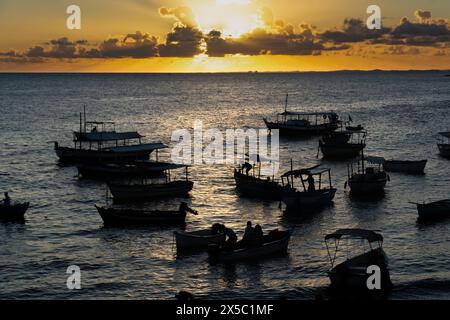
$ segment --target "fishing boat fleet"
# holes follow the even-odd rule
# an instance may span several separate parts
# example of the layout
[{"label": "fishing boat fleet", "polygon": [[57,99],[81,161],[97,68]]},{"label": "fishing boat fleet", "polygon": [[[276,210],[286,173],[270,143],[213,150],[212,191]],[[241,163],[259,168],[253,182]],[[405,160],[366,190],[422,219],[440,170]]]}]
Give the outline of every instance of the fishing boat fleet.
[{"label": "fishing boat fleet", "polygon": [[[190,180],[188,166],[159,160],[159,151],[169,147],[161,142],[143,142],[144,136],[135,131],[117,132],[113,122],[87,121],[85,110],[80,116],[79,130],[73,132],[73,147],[61,147],[58,142],[54,142],[54,150],[61,163],[76,166],[80,178],[101,180],[105,183],[114,201],[114,205],[94,205],[105,226],[115,227],[140,226],[185,225],[188,214],[198,215],[197,211],[189,207],[186,202],[181,201],[178,207],[167,210],[151,209],[133,206],[136,202],[165,198],[186,197],[194,187],[194,182]],[[277,114],[275,120],[262,119],[269,130],[279,130],[280,136],[320,136],[318,147],[324,158],[338,161],[351,160],[347,165],[347,180],[343,188],[349,187],[351,196],[377,196],[384,193],[385,187],[390,180],[389,172],[401,172],[411,174],[423,174],[428,160],[387,160],[382,157],[365,156],[367,132],[361,125],[350,127],[351,117],[346,123],[334,112],[293,112],[287,110],[288,98],[286,94],[284,112]],[[240,196],[284,203],[286,214],[303,215],[310,214],[332,204],[337,190],[333,184],[331,169],[320,165],[294,168],[294,160],[290,161],[290,169],[279,176],[261,176],[262,159],[258,154],[255,162],[250,165],[250,156],[233,170],[236,189]],[[260,259],[277,254],[287,254],[292,230],[271,230],[264,235],[260,226],[252,227],[249,221],[243,239],[238,241],[234,231],[222,224],[215,224],[206,230],[174,231],[174,238],[178,254],[201,250],[207,251],[211,263],[234,263],[242,261]],[[367,279],[367,267],[375,264],[381,268],[383,289],[392,287],[385,253],[382,248],[383,236],[377,232],[360,229],[340,229],[324,237],[331,264],[328,274],[332,288],[344,288],[365,289]],[[368,243],[370,250],[339,263],[336,259],[340,240],[349,238],[363,240]],[[442,200],[429,203],[415,203],[420,219],[432,219],[450,216],[450,200]],[[0,205],[0,220],[23,221],[25,213],[29,207],[29,203],[13,203],[6,192],[5,198]],[[450,157],[449,132],[440,132],[441,137],[448,139],[438,143],[439,153],[445,157]],[[329,242],[334,242],[335,252],[330,254]]]}]

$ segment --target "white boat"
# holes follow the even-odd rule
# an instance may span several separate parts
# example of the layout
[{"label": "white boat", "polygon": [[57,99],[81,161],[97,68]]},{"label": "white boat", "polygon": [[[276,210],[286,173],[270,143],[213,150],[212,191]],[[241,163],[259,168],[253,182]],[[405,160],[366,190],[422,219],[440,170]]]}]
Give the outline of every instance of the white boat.
[{"label": "white boat", "polygon": [[[291,170],[285,173],[281,176],[283,188],[281,190],[281,196],[282,200],[286,205],[286,211],[291,212],[301,212],[302,210],[321,207],[331,204],[336,192],[336,189],[332,187],[331,176],[331,169],[327,168],[318,168],[318,166],[313,166],[315,167],[305,169]],[[324,173],[328,173],[328,178],[325,183],[321,180]],[[302,183],[296,187],[295,183],[297,179]],[[317,182],[315,181],[313,177],[318,177]],[[305,182],[309,183],[307,188]]]},{"label": "white boat", "polygon": [[415,161],[409,160],[385,160],[383,164],[383,167],[385,171],[390,172],[400,172],[416,174],[424,174],[424,170],[427,163],[427,160],[419,160]]},{"label": "white boat", "polygon": [[209,256],[212,262],[233,263],[242,261],[255,260],[278,254],[286,254],[288,247],[291,234],[291,231],[284,231],[274,230],[263,237],[263,242],[262,246],[237,248],[231,251],[228,251],[215,245],[209,246],[208,251]]},{"label": "white boat", "polygon": [[285,108],[284,112],[276,114],[276,120],[270,120],[266,118],[263,119],[268,129],[271,130],[278,129],[281,135],[294,135],[292,136],[301,135],[315,135],[333,131],[338,128],[339,118],[335,112],[295,112],[287,111],[287,107],[288,95],[286,95]]},{"label": "white boat", "polygon": [[[381,285],[380,291],[387,291],[392,288],[392,284],[388,268],[388,259],[382,247],[383,239],[382,235],[371,230],[359,229],[340,229],[333,233],[325,236],[325,241],[331,266],[328,275],[331,282],[331,288],[338,290],[365,291],[369,291],[367,284],[368,277],[372,274],[368,272],[368,267],[374,265],[380,267]],[[339,244],[342,239],[345,239],[346,247],[349,248],[349,242],[354,241],[354,245],[362,240],[368,243],[369,250],[350,258],[351,253],[347,252],[343,262],[336,264],[338,259],[340,259],[339,252]],[[330,252],[330,242],[334,240],[334,252]]]},{"label": "white boat", "polygon": [[225,234],[216,232],[211,228],[210,229],[200,230],[189,232],[179,231],[175,231],[174,234],[176,242],[176,246],[178,251],[184,250],[195,249],[205,249],[211,244],[215,244],[219,245],[225,241]]},{"label": "white boat", "polygon": [[448,158],[450,158],[450,132],[440,132],[439,135],[443,138],[439,141],[438,145],[439,151],[441,156]]},{"label": "white boat", "polygon": [[427,220],[443,218],[450,217],[450,199],[443,200],[427,203],[416,203],[419,217],[422,220]]}]

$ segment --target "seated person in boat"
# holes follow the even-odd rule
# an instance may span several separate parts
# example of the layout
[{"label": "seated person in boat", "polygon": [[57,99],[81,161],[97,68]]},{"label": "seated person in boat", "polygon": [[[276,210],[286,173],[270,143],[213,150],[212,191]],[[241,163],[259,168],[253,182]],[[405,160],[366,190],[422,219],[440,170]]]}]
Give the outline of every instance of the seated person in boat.
[{"label": "seated person in boat", "polygon": [[246,175],[248,175],[250,170],[254,167],[250,164],[251,163],[245,162],[242,166],[242,170],[244,170],[245,168],[246,172],[245,170]]},{"label": "seated person in boat", "polygon": [[315,190],[315,182],[314,177],[310,174],[309,174],[307,179],[308,185],[308,192],[316,191]]},{"label": "seated person in boat", "polygon": [[262,227],[258,224],[257,224],[254,229],[253,238],[251,244],[253,246],[262,246],[264,241],[263,238],[263,232]]},{"label": "seated person in boat", "polygon": [[241,241],[242,245],[246,246],[251,240],[253,237],[254,232],[254,228],[252,226],[252,222],[250,221],[248,221],[247,224],[244,234],[243,238]]},{"label": "seated person in boat", "polygon": [[227,239],[226,240],[224,246],[225,249],[231,251],[233,250],[237,241],[237,237],[235,232],[230,228],[228,228],[224,225],[222,225],[222,229]]},{"label": "seated person in boat", "polygon": [[10,206],[11,204],[11,200],[8,194],[8,192],[4,192],[4,196],[3,203],[4,206]]}]

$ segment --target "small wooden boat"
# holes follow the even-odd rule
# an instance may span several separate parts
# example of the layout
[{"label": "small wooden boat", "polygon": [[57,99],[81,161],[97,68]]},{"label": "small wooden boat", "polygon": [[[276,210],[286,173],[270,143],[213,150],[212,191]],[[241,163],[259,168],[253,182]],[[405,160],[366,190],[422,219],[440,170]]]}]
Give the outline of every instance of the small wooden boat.
[{"label": "small wooden boat", "polygon": [[24,202],[26,203],[18,203],[9,205],[5,205],[1,203],[0,204],[0,220],[5,221],[23,221],[24,219],[24,215],[28,209],[29,207],[29,202]]},{"label": "small wooden boat", "polygon": [[443,138],[439,141],[438,146],[438,148],[441,156],[445,157],[450,159],[450,132],[440,132],[439,135]]},{"label": "small wooden boat", "polygon": [[383,167],[385,171],[390,172],[401,172],[415,174],[424,174],[424,170],[427,163],[427,160],[412,161],[400,160],[387,160],[383,162]]},{"label": "small wooden boat", "polygon": [[[374,265],[380,267],[380,291],[388,291],[392,288],[392,284],[388,268],[388,259],[382,247],[383,239],[382,235],[370,230],[358,229],[340,229],[333,233],[325,236],[325,241],[331,266],[328,275],[331,282],[331,288],[339,290],[364,291],[379,291],[377,290],[369,290],[367,283],[368,277],[372,274],[367,272],[368,267]],[[344,258],[339,255],[339,241],[345,239],[348,248],[351,241],[360,245],[362,240],[368,243],[369,250],[361,254],[348,258],[352,255],[348,251]],[[330,252],[330,241],[334,240],[334,252]],[[336,264],[338,259],[343,261],[340,263]],[[367,248],[364,244],[363,248]]]},{"label": "small wooden boat", "polygon": [[261,246],[251,247],[241,247],[237,246],[233,251],[229,251],[216,245],[209,245],[208,252],[211,262],[232,263],[244,261],[255,260],[278,254],[286,254],[288,247],[291,234],[291,231],[285,231],[273,230],[267,235],[263,236],[263,243]]},{"label": "small wooden boat", "polygon": [[285,108],[284,112],[277,114],[276,120],[272,121],[265,118],[263,119],[266,125],[269,130],[279,130],[280,135],[306,136],[311,135],[322,134],[326,132],[330,132],[335,130],[338,128],[339,118],[337,114],[333,112],[314,112],[310,113],[306,112],[291,112],[287,110],[288,95],[286,95]]},{"label": "small wooden boat", "polygon": [[73,132],[74,147],[61,147],[58,142],[54,142],[54,149],[61,163],[71,164],[80,163],[128,163],[137,160],[148,160],[153,151],[169,147],[161,143],[142,143],[143,136],[137,132],[133,131],[127,132],[121,132],[115,131],[115,122],[86,121],[86,115],[80,114],[80,130]]},{"label": "small wooden boat", "polygon": [[348,184],[353,195],[372,196],[376,196],[382,194],[389,178],[385,171],[381,169],[384,159],[380,157],[364,157],[363,152],[361,152],[361,158],[357,163],[355,169],[355,164],[351,163],[348,167],[348,180],[346,181],[345,188]]},{"label": "small wooden boat", "polygon": [[[300,212],[305,209],[318,208],[331,204],[334,198],[336,191],[336,189],[332,187],[331,176],[331,169],[327,168],[318,168],[318,166],[313,166],[315,167],[305,169],[293,170],[292,169],[281,176],[282,180],[283,188],[281,192],[282,201],[286,204],[286,211],[291,211]],[[322,175],[328,172],[328,186],[323,186],[322,179]],[[301,185],[297,187],[295,185],[295,180],[297,177],[300,181]],[[318,177],[318,183],[317,187],[313,177]],[[307,188],[305,182],[310,183]]]},{"label": "small wooden boat", "polygon": [[206,249],[209,245],[214,244],[219,245],[225,241],[225,234],[216,232],[211,228],[211,229],[200,230],[191,232],[175,231],[174,234],[176,242],[176,246],[178,251],[184,250],[195,249]]},{"label": "small wooden boat", "polygon": [[166,174],[163,182],[157,181],[154,179],[145,179],[138,182],[132,182],[111,181],[107,183],[108,186],[115,201],[141,200],[165,197],[173,197],[186,195],[193,189],[193,182],[188,180],[187,166],[179,165],[175,165],[172,169],[177,168],[186,168],[186,175],[185,180],[173,180],[169,170],[166,170]]},{"label": "small wooden boat", "polygon": [[95,206],[103,221],[105,226],[114,226],[118,227],[123,226],[138,226],[161,225],[175,225],[184,224],[186,216],[188,212],[197,215],[197,211],[193,210],[188,207],[186,203],[182,202],[178,210],[160,211],[162,210],[143,210],[124,208],[126,209],[107,207],[103,207]]},{"label": "small wooden boat", "polygon": [[443,218],[450,217],[450,199],[445,199],[447,200],[443,200],[427,203],[416,203],[419,217],[422,220],[429,220]]},{"label": "small wooden boat", "polygon": [[107,164],[81,164],[77,165],[78,173],[84,178],[112,179],[129,178],[141,178],[162,176],[165,170],[176,168],[176,165],[170,163],[146,160],[138,161],[128,164],[113,164],[115,163]]},{"label": "small wooden boat", "polygon": [[319,142],[319,147],[324,157],[328,159],[343,159],[350,158],[358,156],[360,152],[364,149],[366,145],[365,141],[366,137],[366,131],[360,130],[345,130],[343,131],[338,131],[325,134]]}]

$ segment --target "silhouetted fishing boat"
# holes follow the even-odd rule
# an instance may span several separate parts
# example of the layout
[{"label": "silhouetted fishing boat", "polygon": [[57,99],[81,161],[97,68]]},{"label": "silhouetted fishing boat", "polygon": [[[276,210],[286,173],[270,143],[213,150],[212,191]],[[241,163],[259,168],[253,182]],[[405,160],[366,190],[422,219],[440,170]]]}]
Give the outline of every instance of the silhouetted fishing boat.
[{"label": "silhouetted fishing boat", "polygon": [[441,132],[439,133],[442,138],[438,144],[439,151],[441,156],[445,157],[450,159],[450,132]]},{"label": "silhouetted fishing boat", "polygon": [[188,194],[193,189],[193,182],[189,181],[187,167],[183,165],[175,165],[170,169],[185,168],[186,170],[186,175],[184,180],[172,180],[172,176],[169,169],[161,182],[161,179],[145,179],[138,181],[109,181],[107,184],[115,201],[137,200],[154,199],[154,198],[183,196]]},{"label": "silhouetted fishing boat", "polygon": [[174,234],[176,242],[176,246],[178,251],[184,250],[201,249],[206,249],[209,245],[214,244],[220,245],[225,241],[225,237],[224,233],[217,232],[211,228],[210,229],[200,230],[190,232],[180,231],[175,231]]},{"label": "silhouetted fishing boat", "polygon": [[177,164],[146,160],[140,160],[127,164],[122,164],[110,163],[106,164],[86,163],[77,165],[78,173],[84,178],[114,179],[127,178],[136,178],[155,177],[163,175],[165,170],[176,168]]},{"label": "silhouetted fishing boat", "polygon": [[24,216],[29,207],[29,202],[24,202],[26,203],[19,203],[7,205],[0,203],[0,220],[3,221],[20,221],[24,220]]},{"label": "silhouetted fishing boat", "polygon": [[337,114],[333,112],[291,112],[287,110],[288,95],[286,95],[285,108],[284,112],[277,114],[275,121],[271,121],[266,118],[263,119],[268,129],[271,130],[277,129],[281,135],[311,135],[322,134],[336,130],[338,128],[339,118]]},{"label": "silhouetted fishing boat", "polygon": [[[291,170],[281,175],[283,187],[281,191],[281,197],[286,206],[286,211],[298,211],[300,212],[305,209],[318,208],[331,204],[334,198],[336,191],[336,189],[332,187],[331,176],[331,170],[328,168],[319,168],[315,166],[311,168],[292,170],[292,163],[291,166]],[[328,173],[327,185],[325,188],[322,178],[322,174]],[[296,179],[300,180],[301,184],[296,187],[295,184]],[[318,177],[317,186],[314,177]],[[305,182],[309,183],[307,188]]]},{"label": "silhouetted fishing boat", "polygon": [[450,217],[450,199],[443,200],[427,203],[416,203],[419,217],[422,220],[429,220],[443,218]]},{"label": "silhouetted fishing boat", "polygon": [[415,174],[424,174],[424,170],[427,163],[427,160],[410,161],[411,160],[385,160],[383,163],[383,167],[385,171],[390,172],[401,172]]},{"label": "silhouetted fishing boat", "polygon": [[237,191],[243,196],[259,198],[270,200],[281,200],[281,185],[274,179],[274,175],[271,176],[261,177],[261,159],[258,155],[258,160],[252,165],[247,161],[241,166],[234,169],[234,177]]},{"label": "silhouetted fishing boat", "polygon": [[196,211],[188,207],[186,203],[182,202],[178,210],[168,210],[164,211],[160,210],[142,210],[126,208],[101,207],[95,206],[103,221],[105,226],[114,226],[118,227],[123,226],[138,226],[161,225],[169,225],[184,224],[187,213],[198,214]]},{"label": "silhouetted fishing boat", "polygon": [[[380,286],[379,290],[383,291],[387,291],[392,288],[392,284],[388,268],[388,259],[382,247],[383,239],[382,235],[371,230],[357,229],[340,229],[333,233],[325,236],[325,241],[330,262],[331,268],[328,273],[332,289],[359,291],[369,291],[367,283],[369,277],[374,271],[368,272],[368,266],[377,266],[380,271]],[[344,257],[339,257],[339,244],[342,239],[346,239],[346,248],[348,248],[349,241],[354,241],[358,243],[362,240],[367,241],[369,247],[368,251],[350,258],[351,254],[348,251]],[[335,248],[334,253],[331,253],[329,243],[333,239]],[[338,258],[342,258],[344,261],[336,265]],[[375,248],[372,244],[376,244]]]},{"label": "silhouetted fishing boat", "polygon": [[291,231],[284,231],[274,230],[263,236],[263,243],[261,246],[241,247],[238,245],[232,250],[227,250],[217,245],[210,245],[208,248],[208,252],[211,262],[232,263],[251,260],[255,260],[278,254],[286,254],[288,247],[291,234]]},{"label": "silhouetted fishing boat", "polygon": [[348,167],[348,180],[346,181],[345,188],[347,185],[350,187],[351,193],[355,195],[374,196],[382,194],[389,178],[389,177],[382,168],[384,159],[380,157],[364,157],[363,151],[361,154],[361,158],[358,162],[349,164]]},{"label": "silhouetted fishing boat", "polygon": [[136,160],[148,160],[151,153],[156,150],[167,148],[167,146],[161,143],[142,143],[143,136],[134,131],[128,132],[117,132],[115,129],[115,122],[110,122],[86,121],[86,117],[80,113],[80,126],[79,131],[73,132],[73,137],[74,147],[61,147],[58,142],[54,142],[54,149],[61,163],[115,163],[132,162]]},{"label": "silhouetted fishing boat", "polygon": [[324,157],[330,159],[343,159],[350,158],[358,156],[360,152],[364,149],[366,145],[365,141],[367,132],[361,129],[362,130],[346,130],[338,131],[327,133],[319,140],[319,147]]}]

